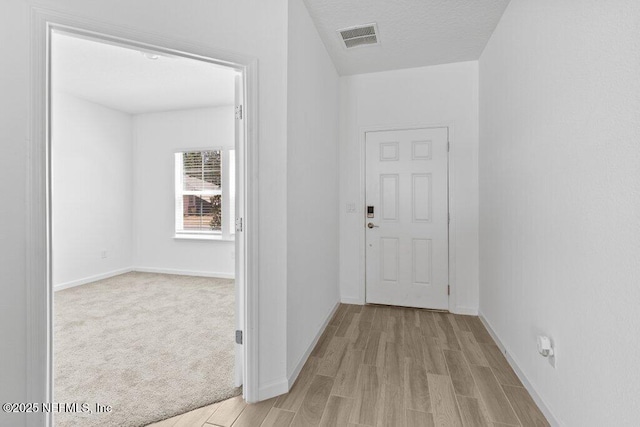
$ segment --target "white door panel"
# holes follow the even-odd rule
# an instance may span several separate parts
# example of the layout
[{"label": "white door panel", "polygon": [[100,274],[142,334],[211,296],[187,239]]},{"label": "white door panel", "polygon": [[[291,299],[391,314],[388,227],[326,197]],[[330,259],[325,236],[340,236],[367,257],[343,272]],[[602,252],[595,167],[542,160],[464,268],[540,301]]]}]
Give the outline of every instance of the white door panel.
[{"label": "white door panel", "polygon": [[441,309],[448,309],[448,155],[447,148],[448,128],[430,128],[395,131],[367,132],[366,137],[366,207],[373,206],[373,218],[365,218],[366,230],[366,302],[393,305]]}]

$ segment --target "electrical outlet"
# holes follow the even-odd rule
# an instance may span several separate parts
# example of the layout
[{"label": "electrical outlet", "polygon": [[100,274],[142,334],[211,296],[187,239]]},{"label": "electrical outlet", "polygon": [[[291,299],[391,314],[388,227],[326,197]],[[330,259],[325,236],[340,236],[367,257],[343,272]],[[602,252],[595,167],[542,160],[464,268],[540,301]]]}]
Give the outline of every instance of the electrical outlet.
[{"label": "electrical outlet", "polygon": [[108,257],[108,251],[106,250],[102,250],[101,253],[101,258],[104,259]]}]

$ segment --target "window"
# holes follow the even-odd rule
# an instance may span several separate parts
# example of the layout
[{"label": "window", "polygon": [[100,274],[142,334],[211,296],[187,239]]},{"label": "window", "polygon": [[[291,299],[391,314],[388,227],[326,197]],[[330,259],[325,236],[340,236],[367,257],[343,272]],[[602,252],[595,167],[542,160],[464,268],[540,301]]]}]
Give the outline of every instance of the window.
[{"label": "window", "polygon": [[233,224],[235,205],[235,151],[231,149],[208,150],[179,152],[175,154],[175,232],[177,238],[194,238],[229,239],[233,238],[235,231]]}]

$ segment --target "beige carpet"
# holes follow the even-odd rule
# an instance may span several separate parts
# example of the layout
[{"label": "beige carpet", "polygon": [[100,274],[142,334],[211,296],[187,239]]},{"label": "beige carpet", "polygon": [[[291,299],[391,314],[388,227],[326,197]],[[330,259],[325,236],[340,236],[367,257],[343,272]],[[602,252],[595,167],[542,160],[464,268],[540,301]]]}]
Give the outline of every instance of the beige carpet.
[{"label": "beige carpet", "polygon": [[82,426],[140,426],[240,394],[241,390],[233,386],[234,357],[234,280],[142,273],[125,274],[86,285],[56,292],[54,302],[54,401],[59,402],[88,402],[92,410],[95,403],[112,405],[113,411],[108,414],[55,414],[55,427]]}]

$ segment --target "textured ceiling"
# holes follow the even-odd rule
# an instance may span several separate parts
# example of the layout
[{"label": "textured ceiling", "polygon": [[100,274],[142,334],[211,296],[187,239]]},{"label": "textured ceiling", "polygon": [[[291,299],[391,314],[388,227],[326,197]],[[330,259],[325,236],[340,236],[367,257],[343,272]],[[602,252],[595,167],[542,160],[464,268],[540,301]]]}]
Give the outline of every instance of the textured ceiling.
[{"label": "textured ceiling", "polygon": [[[346,75],[465,61],[478,59],[510,0],[304,0],[327,49],[341,75]],[[375,22],[378,26],[380,44],[346,50],[340,40],[337,30],[347,27]]]},{"label": "textured ceiling", "polygon": [[228,105],[234,104],[235,88],[235,71],[200,61],[176,57],[161,56],[155,60],[147,59],[140,51],[56,33],[54,33],[52,41],[52,87],[54,91],[63,91],[89,101],[131,114]]}]

